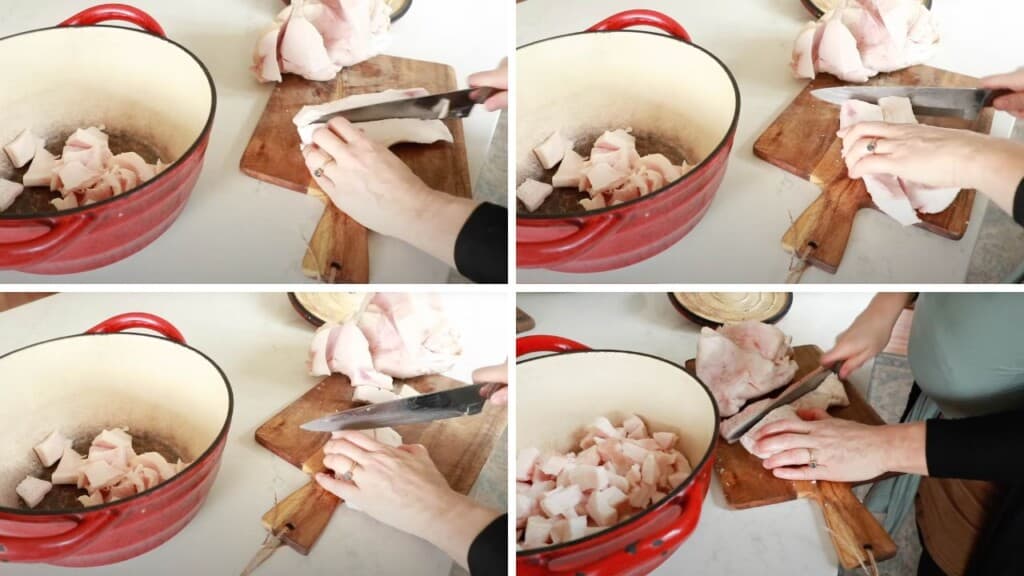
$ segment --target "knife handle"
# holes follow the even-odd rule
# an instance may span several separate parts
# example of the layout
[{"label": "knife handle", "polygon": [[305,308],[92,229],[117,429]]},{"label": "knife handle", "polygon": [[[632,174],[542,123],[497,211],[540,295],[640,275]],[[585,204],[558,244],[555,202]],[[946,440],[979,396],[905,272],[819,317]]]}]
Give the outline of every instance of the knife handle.
[{"label": "knife handle", "polygon": [[1008,89],[996,89],[992,90],[987,90],[981,105],[982,108],[988,107],[992,107],[995,100],[1003,96],[1014,94],[1016,93],[1012,90]]}]

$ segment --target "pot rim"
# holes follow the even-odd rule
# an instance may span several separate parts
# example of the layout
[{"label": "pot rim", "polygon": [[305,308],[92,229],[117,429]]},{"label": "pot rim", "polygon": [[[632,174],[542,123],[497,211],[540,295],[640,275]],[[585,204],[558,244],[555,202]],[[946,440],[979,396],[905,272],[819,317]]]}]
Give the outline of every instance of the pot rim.
[{"label": "pot rim", "polygon": [[208,448],[187,467],[170,479],[154,487],[129,497],[112,502],[83,508],[50,510],[42,510],[0,507],[0,515],[10,515],[39,518],[52,516],[57,517],[83,514],[126,504],[142,497],[152,496],[183,479],[186,473],[195,468],[197,464],[210,458],[212,454],[226,440],[233,416],[234,402],[233,390],[226,374],[218,364],[203,352],[187,344],[178,342],[161,336],[134,332],[117,332],[113,333],[74,334],[50,339],[28,345],[0,355],[0,360],[28,349],[63,340],[85,337],[129,336],[151,338],[183,347],[201,356],[215,368],[220,375],[228,394],[228,405],[225,420],[220,431]]},{"label": "pot rim", "polygon": [[697,466],[691,466],[692,470],[685,481],[666,494],[663,499],[621,522],[579,539],[543,547],[516,551],[517,559],[555,552],[577,546],[607,535],[631,524],[659,509],[667,502],[691,486],[700,472],[708,465],[718,443],[717,423],[720,419],[719,409],[709,388],[700,378],[686,370],[683,366],[658,356],[642,352],[614,349],[589,349],[559,352],[517,361],[517,365],[556,356],[575,354],[604,353],[618,353],[642,356],[668,364],[678,369],[694,379],[707,394],[713,409],[716,429],[713,435],[713,440]]},{"label": "pot rim", "polygon": [[723,61],[708,50],[693,42],[687,42],[682,39],[656,32],[641,30],[616,30],[588,31],[584,30],[550,37],[525,44],[517,47],[517,51],[541,43],[568,37],[587,34],[646,34],[683,43],[700,51],[711,58],[724,70],[732,85],[735,98],[735,104],[732,121],[724,136],[711,153],[681,177],[646,195],[612,206],[576,213],[548,214],[520,214],[517,208],[517,220],[542,221],[574,219],[595,216],[631,206],[660,195],[674,188],[685,181],[691,176],[703,171],[711,160],[719,155],[736,132],[741,111],[741,95],[735,76]]},{"label": "pot rim", "polygon": [[110,204],[135,195],[160,182],[184,161],[192,156],[202,143],[211,134],[218,103],[216,86],[212,75],[206,65],[196,55],[183,45],[169,38],[156,35],[143,30],[104,24],[97,24],[88,26],[49,27],[30,30],[6,36],[0,38],[0,42],[15,37],[36,33],[84,28],[100,27],[145,35],[154,39],[172,44],[185,53],[197,63],[207,79],[211,95],[210,110],[205,124],[199,136],[183,154],[153,178],[124,193],[92,204],[59,211],[30,214],[8,215],[0,214],[0,222],[9,221],[33,221],[42,218],[53,218],[72,215]]}]

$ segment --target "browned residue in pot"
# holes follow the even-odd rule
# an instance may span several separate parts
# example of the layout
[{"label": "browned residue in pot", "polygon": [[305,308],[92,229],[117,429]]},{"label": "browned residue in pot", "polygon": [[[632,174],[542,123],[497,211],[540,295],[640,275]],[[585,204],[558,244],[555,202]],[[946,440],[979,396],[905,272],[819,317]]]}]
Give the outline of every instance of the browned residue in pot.
[{"label": "browned residue in pot", "polygon": [[[189,460],[189,456],[177,448],[173,442],[145,433],[137,434],[133,431],[129,431],[133,437],[133,449],[138,454],[149,452],[159,452],[168,462],[175,463],[180,458],[185,461]],[[78,497],[86,495],[85,491],[69,485],[56,485],[44,499],[35,509],[44,511],[73,510],[84,508],[78,500]],[[88,433],[77,436],[72,447],[83,456],[87,456],[92,441],[103,429],[98,429],[93,433]],[[48,480],[58,465],[54,465],[33,476]]]},{"label": "browned residue in pot", "polygon": [[[51,213],[56,211],[50,201],[61,197],[60,193],[51,191],[45,187],[30,187],[25,190],[8,210],[4,211],[1,215],[30,215]],[[136,152],[145,159],[147,163],[155,164],[158,159],[165,160],[156,147],[135,137],[127,132],[114,130],[104,131],[108,134],[111,152],[115,155],[128,152]],[[62,155],[64,143],[75,130],[69,129],[46,135],[47,150],[56,156]],[[29,165],[20,169],[15,169],[9,173],[0,171],[0,177],[21,183],[23,175],[28,171]]]},{"label": "browned residue in pot", "polygon": [[[676,166],[694,157],[692,150],[678,138],[651,131],[634,130],[630,133],[636,138],[636,150],[641,156],[657,153],[663,154]],[[559,215],[576,214],[585,212],[579,201],[589,197],[588,193],[572,188],[554,188],[551,195],[533,212],[527,212],[521,201],[517,201],[517,210],[520,214],[549,215]],[[589,157],[595,141],[606,129],[594,129],[579,133],[574,140],[574,150],[585,158]],[[547,170],[541,169],[538,162],[534,173],[519,174],[520,181],[529,178],[550,184],[558,166]],[[612,127],[607,130],[613,130],[619,127]]]}]

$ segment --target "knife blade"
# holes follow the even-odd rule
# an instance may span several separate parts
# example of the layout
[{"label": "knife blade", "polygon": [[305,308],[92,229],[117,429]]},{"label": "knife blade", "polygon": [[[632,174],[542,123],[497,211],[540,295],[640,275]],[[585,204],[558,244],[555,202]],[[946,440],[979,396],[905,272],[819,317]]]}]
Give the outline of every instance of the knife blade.
[{"label": "knife blade", "polygon": [[976,118],[985,107],[990,107],[994,99],[1011,92],[1007,90],[994,90],[967,88],[952,88],[905,86],[885,86],[881,87],[859,86],[843,86],[813,90],[811,94],[820,100],[839,105],[850,99],[859,100],[877,105],[879,99],[887,97],[905,97],[910,99],[915,114],[927,116],[952,117],[960,117],[970,120]]},{"label": "knife blade", "polygon": [[462,90],[407,99],[390,101],[327,114],[310,123],[315,124],[325,123],[336,117],[343,117],[354,123],[403,118],[430,120],[441,120],[451,118],[465,118],[476,105],[485,102],[496,90],[492,88],[472,88]]},{"label": "knife blade", "polygon": [[822,367],[811,373],[800,381],[790,386],[775,400],[749,420],[729,434],[725,439],[730,443],[739,439],[757,424],[769,413],[775,409],[795,401],[817,388],[829,375],[836,373],[831,369]]},{"label": "knife blade", "polygon": [[330,432],[347,429],[359,430],[425,422],[478,414],[483,410],[485,404],[492,394],[506,385],[493,383],[481,383],[402,399],[388,402],[364,406],[333,414],[301,425],[302,429],[318,432]]}]

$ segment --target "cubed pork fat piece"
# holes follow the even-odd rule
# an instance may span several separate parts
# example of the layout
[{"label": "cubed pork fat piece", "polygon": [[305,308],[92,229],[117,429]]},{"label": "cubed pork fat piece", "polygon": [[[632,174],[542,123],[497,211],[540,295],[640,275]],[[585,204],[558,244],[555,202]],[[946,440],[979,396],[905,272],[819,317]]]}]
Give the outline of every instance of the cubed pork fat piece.
[{"label": "cubed pork fat piece", "polygon": [[39,505],[52,488],[52,483],[30,476],[28,476],[18,484],[15,490],[18,496],[24,501],[28,508],[34,508]]},{"label": "cubed pork fat piece", "polygon": [[51,476],[51,482],[55,485],[78,485],[80,478],[80,469],[84,461],[81,455],[70,447],[65,448],[57,466]]},{"label": "cubed pork fat piece", "polygon": [[583,496],[581,487],[574,485],[563,488],[559,488],[550,492],[541,499],[540,506],[548,517],[563,516],[567,516],[574,512],[577,505],[583,500]]},{"label": "cubed pork fat piece", "polygon": [[24,190],[24,186],[15,182],[4,179],[0,179],[0,212],[7,210],[21,194]]},{"label": "cubed pork fat piece", "polygon": [[37,136],[30,130],[26,129],[20,133],[18,137],[3,148],[13,165],[17,168],[21,168],[28,164],[35,156],[38,150],[45,146],[45,140]]},{"label": "cubed pork fat piece", "polygon": [[567,149],[572,147],[571,142],[567,141],[560,131],[555,131],[540,145],[533,150],[538,160],[544,169],[548,169],[552,168],[562,161]]},{"label": "cubed pork fat piece", "polygon": [[556,521],[550,531],[550,535],[552,543],[556,544],[573,541],[584,537],[586,532],[587,520],[587,516],[577,516],[570,518],[563,518]]},{"label": "cubed pork fat piece", "polygon": [[59,160],[56,157],[45,149],[41,148],[36,154],[27,171],[22,178],[22,182],[25,187],[49,187]]},{"label": "cubed pork fat piece", "polygon": [[552,185],[543,183],[532,179],[526,179],[517,189],[517,197],[526,207],[529,212],[536,211],[553,191]]},{"label": "cubed pork fat piece", "polygon": [[543,517],[538,515],[527,519],[523,543],[526,548],[531,548],[542,547],[550,543],[551,535],[551,531],[557,521]]},{"label": "cubed pork fat piece", "polygon": [[552,177],[552,187],[563,187],[578,188],[584,167],[585,159],[580,155],[570,148],[566,150],[558,169]]},{"label": "cubed pork fat piece", "polygon": [[44,467],[49,467],[56,463],[62,456],[65,450],[72,447],[72,440],[68,439],[58,430],[55,430],[49,435],[39,444],[34,447],[35,454]]},{"label": "cubed pork fat piece", "polygon": [[522,481],[528,481],[532,479],[534,466],[536,465],[540,452],[537,448],[527,448],[519,451],[517,458],[516,479]]}]

